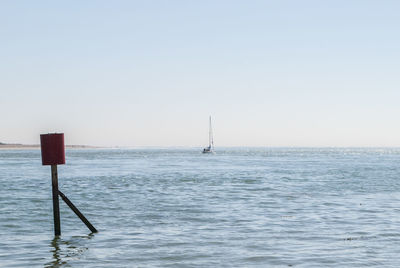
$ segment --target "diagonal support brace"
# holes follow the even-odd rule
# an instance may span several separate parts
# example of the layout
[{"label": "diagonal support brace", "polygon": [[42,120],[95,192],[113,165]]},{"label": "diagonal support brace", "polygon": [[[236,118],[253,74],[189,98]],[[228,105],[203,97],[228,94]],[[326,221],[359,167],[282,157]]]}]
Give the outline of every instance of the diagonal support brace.
[{"label": "diagonal support brace", "polygon": [[58,190],[58,193],[63,200],[71,209],[82,221],[90,230],[92,233],[96,233],[98,232],[96,229],[86,218],[74,205],[62,192]]}]

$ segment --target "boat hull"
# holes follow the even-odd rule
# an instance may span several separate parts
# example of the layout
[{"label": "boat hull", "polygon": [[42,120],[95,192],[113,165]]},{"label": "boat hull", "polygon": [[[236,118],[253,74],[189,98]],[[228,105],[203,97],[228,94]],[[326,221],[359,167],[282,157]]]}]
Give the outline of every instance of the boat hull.
[{"label": "boat hull", "polygon": [[203,153],[207,154],[208,153],[213,153],[212,149],[209,147],[205,148],[204,148],[202,152]]}]

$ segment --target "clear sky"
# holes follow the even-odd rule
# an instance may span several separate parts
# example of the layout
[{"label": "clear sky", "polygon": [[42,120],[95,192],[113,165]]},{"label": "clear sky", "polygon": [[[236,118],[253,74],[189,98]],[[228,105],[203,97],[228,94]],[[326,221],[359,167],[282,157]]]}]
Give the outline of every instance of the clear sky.
[{"label": "clear sky", "polygon": [[208,115],[213,116],[215,146],[400,146],[400,33],[400,1],[381,0],[275,1],[189,0],[167,1],[18,1],[0,1],[0,142],[39,143],[39,133],[65,132],[67,144],[138,146],[206,146],[208,141]]}]

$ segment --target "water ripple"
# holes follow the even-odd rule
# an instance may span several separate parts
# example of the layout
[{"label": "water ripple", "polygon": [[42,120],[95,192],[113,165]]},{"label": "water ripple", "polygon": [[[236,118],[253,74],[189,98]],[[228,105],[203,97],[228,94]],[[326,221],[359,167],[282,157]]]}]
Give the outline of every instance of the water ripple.
[{"label": "water ripple", "polygon": [[161,150],[157,149],[135,150],[67,150],[67,165],[59,166],[60,188],[101,232],[92,235],[65,204],[61,203],[62,237],[53,238],[50,168],[41,166],[39,150],[15,151],[0,150],[0,267],[257,267],[399,267],[400,213],[400,148],[359,149],[355,148],[238,148],[218,150],[218,154],[204,156],[196,150]]}]

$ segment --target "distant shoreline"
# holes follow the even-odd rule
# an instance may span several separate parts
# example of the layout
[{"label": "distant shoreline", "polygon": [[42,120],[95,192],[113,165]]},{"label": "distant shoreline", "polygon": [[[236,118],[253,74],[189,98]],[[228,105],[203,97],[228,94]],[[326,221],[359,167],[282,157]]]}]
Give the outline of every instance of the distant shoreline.
[{"label": "distant shoreline", "polygon": [[[0,143],[0,150],[3,149],[16,149],[14,150],[23,149],[40,149],[40,145],[36,144],[31,145],[23,144],[12,144]],[[84,145],[65,145],[66,149],[93,149],[104,148],[102,147],[92,146]]]}]

